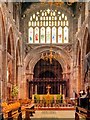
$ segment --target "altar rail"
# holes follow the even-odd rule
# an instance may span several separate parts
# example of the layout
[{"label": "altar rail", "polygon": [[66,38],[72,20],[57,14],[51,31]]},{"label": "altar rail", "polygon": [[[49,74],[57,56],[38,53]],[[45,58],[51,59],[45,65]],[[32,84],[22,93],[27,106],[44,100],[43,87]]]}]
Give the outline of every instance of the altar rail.
[{"label": "altar rail", "polygon": [[62,95],[58,94],[34,94],[32,97],[33,102],[35,103],[35,107],[69,107],[76,106],[76,100],[75,99],[73,100],[69,98],[64,98],[64,97],[63,93]]},{"label": "altar rail", "polygon": [[84,109],[86,108],[76,107],[75,118],[75,120],[82,120],[80,119],[90,120],[90,110]]},{"label": "altar rail", "polygon": [[52,102],[48,100],[46,104],[46,101],[44,104],[43,101],[38,102],[40,103],[35,103],[35,107],[37,108],[48,107],[56,108],[65,107],[73,107],[73,105],[71,104],[64,103],[60,103],[60,101],[55,101],[55,103],[52,103]]},{"label": "altar rail", "polygon": [[52,102],[56,101],[57,100],[61,102],[62,103],[63,103],[64,97],[64,95],[63,94],[59,95],[61,94],[33,94],[32,97],[32,101],[33,99],[34,103],[37,103],[41,101],[46,102],[48,102],[48,100]]}]

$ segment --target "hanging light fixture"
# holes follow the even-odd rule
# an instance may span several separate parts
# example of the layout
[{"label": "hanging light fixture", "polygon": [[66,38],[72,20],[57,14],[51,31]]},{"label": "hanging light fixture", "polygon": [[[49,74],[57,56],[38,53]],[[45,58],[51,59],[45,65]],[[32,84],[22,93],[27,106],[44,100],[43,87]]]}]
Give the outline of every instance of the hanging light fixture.
[{"label": "hanging light fixture", "polygon": [[[46,2],[51,5],[56,4],[54,5],[60,6],[65,3],[64,2],[63,0],[38,0],[41,2],[45,3]],[[67,3],[66,1],[67,5],[71,6],[72,4],[73,3],[79,0],[69,0]]]},{"label": "hanging light fixture", "polygon": [[51,5],[56,4],[54,5],[61,6],[64,2],[61,0],[40,0],[40,2],[44,2],[45,3],[46,2]]},{"label": "hanging light fixture", "polygon": [[41,54],[41,59],[46,60],[44,61],[48,61],[49,59],[50,64],[52,64],[52,60],[55,59],[57,59],[61,57],[60,54],[52,51],[52,47],[49,48],[51,49],[47,52]]}]

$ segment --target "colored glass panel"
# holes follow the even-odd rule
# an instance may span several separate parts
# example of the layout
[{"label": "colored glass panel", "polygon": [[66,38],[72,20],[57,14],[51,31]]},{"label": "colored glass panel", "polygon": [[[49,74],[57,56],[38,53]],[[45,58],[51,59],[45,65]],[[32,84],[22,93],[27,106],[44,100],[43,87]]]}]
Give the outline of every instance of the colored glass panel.
[{"label": "colored glass panel", "polygon": [[43,27],[41,28],[40,41],[41,43],[45,43],[45,28]]},{"label": "colored glass panel", "polygon": [[52,43],[56,43],[56,27],[53,27],[52,30]]},{"label": "colored glass panel", "polygon": [[68,43],[68,27],[64,27],[64,43]]},{"label": "colored glass panel", "polygon": [[62,27],[59,27],[58,30],[58,43],[62,43]]},{"label": "colored glass panel", "polygon": [[50,27],[47,27],[46,30],[46,43],[50,43],[51,37],[51,31]]},{"label": "colored glass panel", "polygon": [[35,43],[39,43],[39,28],[37,26],[35,29],[35,36],[34,37]]},{"label": "colored glass panel", "polygon": [[34,28],[30,27],[28,33],[29,31],[28,36],[29,34],[28,40],[29,38],[29,43],[33,43],[33,29]]},{"label": "colored glass panel", "polygon": [[[29,33],[28,34],[29,43],[54,43],[59,42],[57,43],[62,43],[62,41],[66,43],[68,43],[68,23],[67,16],[60,12],[61,11],[50,9],[46,9],[48,10],[41,10],[35,13],[31,16],[30,17],[30,21],[28,22],[28,26],[32,28],[30,28],[28,29]],[[56,34],[58,38],[57,42],[56,40]],[[34,35],[34,39],[33,37]]]}]

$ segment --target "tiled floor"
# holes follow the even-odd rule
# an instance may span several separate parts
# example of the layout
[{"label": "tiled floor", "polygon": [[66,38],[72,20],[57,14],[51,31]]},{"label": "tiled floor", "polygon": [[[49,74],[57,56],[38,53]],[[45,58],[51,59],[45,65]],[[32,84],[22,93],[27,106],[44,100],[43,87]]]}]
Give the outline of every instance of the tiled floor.
[{"label": "tiled floor", "polygon": [[40,120],[46,120],[44,119],[51,120],[58,120],[56,119],[61,120],[66,120],[64,119],[70,120],[70,119],[74,120],[75,116],[75,111],[73,110],[57,110],[59,111],[51,110],[52,111],[48,110],[44,110],[40,111],[42,110],[39,110],[35,111],[35,113],[33,117],[32,116],[31,120],[35,119]]}]

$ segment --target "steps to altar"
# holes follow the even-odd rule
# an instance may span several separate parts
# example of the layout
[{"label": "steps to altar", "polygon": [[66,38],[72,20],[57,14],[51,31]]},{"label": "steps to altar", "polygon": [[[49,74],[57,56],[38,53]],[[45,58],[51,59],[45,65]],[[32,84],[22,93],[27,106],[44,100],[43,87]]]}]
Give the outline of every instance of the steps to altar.
[{"label": "steps to altar", "polygon": [[37,110],[36,109],[35,114],[32,118],[31,116],[31,120],[35,120],[33,119],[38,120],[40,120],[38,119],[43,120],[75,120],[75,111],[73,110]]}]

